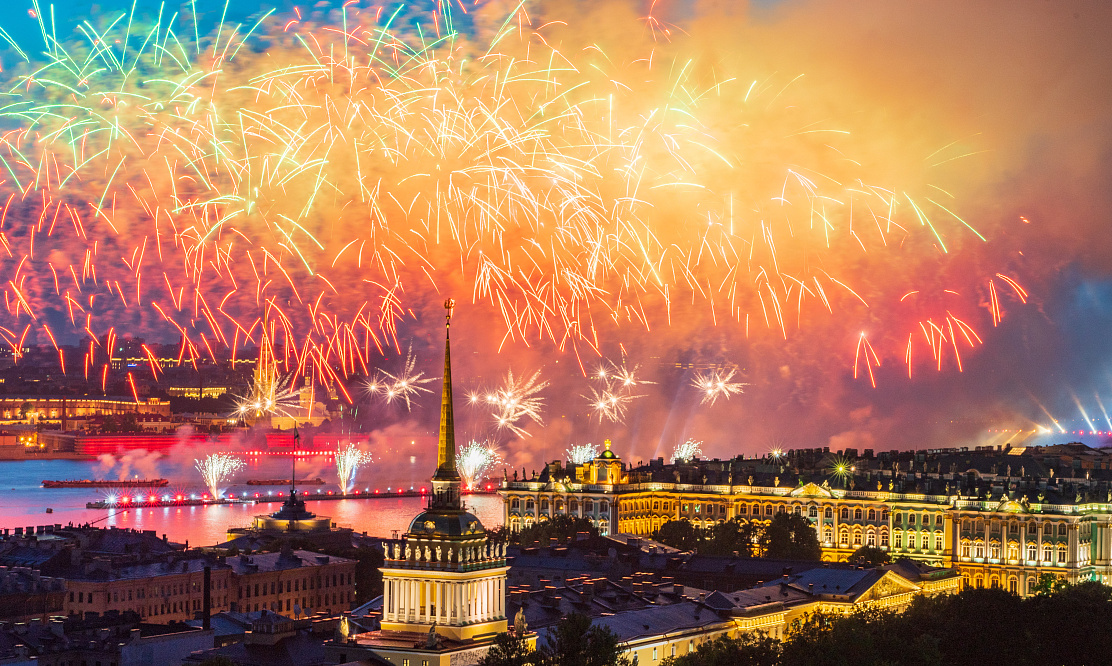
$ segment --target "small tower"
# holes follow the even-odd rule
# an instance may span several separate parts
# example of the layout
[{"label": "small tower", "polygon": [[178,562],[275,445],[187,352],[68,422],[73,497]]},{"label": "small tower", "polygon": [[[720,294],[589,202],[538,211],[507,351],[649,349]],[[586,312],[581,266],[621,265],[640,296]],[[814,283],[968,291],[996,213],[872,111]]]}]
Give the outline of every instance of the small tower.
[{"label": "small tower", "polygon": [[387,548],[386,561],[382,568],[384,591],[381,633],[400,632],[441,637],[449,642],[442,649],[450,650],[463,644],[474,645],[507,630],[505,603],[507,566],[504,545],[489,543],[485,529],[478,518],[464,509],[460,500],[461,478],[456,468],[449,336],[448,332],[454,301],[445,301],[447,311],[444,376],[436,470],[432,477],[432,489],[427,508],[414,518],[401,543]]}]

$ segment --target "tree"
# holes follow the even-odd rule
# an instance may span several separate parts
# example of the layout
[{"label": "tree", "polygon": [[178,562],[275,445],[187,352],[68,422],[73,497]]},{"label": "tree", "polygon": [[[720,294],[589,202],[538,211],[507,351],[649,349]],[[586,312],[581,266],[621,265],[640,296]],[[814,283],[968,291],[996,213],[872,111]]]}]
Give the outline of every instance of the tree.
[{"label": "tree", "polygon": [[822,552],[815,529],[807,518],[797,514],[783,512],[775,515],[759,538],[763,557],[774,559],[820,560]]},{"label": "tree", "polygon": [[598,528],[593,525],[589,519],[576,517],[562,514],[557,514],[549,519],[543,520],[522,529],[513,535],[514,540],[521,545],[527,546],[535,542],[546,545],[549,538],[559,540],[571,540],[580,532],[586,532],[593,536],[598,536]]},{"label": "tree", "polygon": [[849,562],[870,567],[882,566],[890,563],[891,559],[888,552],[873,546],[862,546],[855,551],[849,558]]},{"label": "tree", "polygon": [[687,519],[667,521],[651,535],[653,539],[668,546],[685,551],[697,549],[702,541],[700,530]]},{"label": "tree", "polygon": [[1063,589],[1066,584],[1065,580],[1050,573],[1042,573],[1037,580],[1033,590],[1035,595],[1046,596]]},{"label": "tree", "polygon": [[701,553],[716,555],[730,555],[736,553],[744,558],[753,556],[754,541],[759,531],[753,524],[736,517],[726,521],[712,526],[703,530],[704,542],[698,547]]},{"label": "tree", "polygon": [[33,405],[30,401],[26,401],[20,405],[20,415],[22,420],[25,420],[27,417],[29,412],[33,409]]},{"label": "tree", "polygon": [[538,647],[537,666],[630,666],[630,660],[622,654],[618,636],[608,628],[592,624],[591,618],[583,614],[573,613],[562,618],[550,632],[543,647]]},{"label": "tree", "polygon": [[538,654],[530,649],[525,639],[509,632],[504,632],[495,636],[492,645],[484,657],[478,662],[478,666],[535,666]]},{"label": "tree", "polygon": [[702,644],[693,652],[677,657],[666,657],[661,666],[781,666],[781,642],[760,632],[742,634],[739,638],[730,638],[726,635],[722,635],[715,639]]}]

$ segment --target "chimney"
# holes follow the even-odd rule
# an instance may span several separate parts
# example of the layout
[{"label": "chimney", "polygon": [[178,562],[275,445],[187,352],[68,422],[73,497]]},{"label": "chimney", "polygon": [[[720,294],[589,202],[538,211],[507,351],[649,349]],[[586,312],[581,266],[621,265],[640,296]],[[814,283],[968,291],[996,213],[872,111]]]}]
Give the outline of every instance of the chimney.
[{"label": "chimney", "polygon": [[202,604],[203,620],[203,630],[211,630],[211,567],[206,565],[203,570],[203,600]]}]

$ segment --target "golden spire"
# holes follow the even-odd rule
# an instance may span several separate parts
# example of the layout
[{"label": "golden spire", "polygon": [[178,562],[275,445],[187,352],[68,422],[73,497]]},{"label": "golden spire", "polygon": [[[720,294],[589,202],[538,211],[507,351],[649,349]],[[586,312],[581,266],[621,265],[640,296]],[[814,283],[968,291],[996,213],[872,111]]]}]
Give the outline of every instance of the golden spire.
[{"label": "golden spire", "polygon": [[441,413],[438,444],[437,469],[432,480],[454,483],[456,488],[449,489],[448,501],[458,501],[460,476],[456,467],[456,455],[454,435],[454,421],[452,391],[450,352],[450,321],[455,301],[449,298],[444,304],[446,311],[446,338]]}]

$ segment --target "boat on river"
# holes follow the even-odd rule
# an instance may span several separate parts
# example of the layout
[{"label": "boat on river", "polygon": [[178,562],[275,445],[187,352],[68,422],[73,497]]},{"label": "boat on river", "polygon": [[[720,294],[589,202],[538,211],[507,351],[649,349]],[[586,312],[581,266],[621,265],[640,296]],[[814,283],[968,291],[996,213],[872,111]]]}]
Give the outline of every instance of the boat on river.
[{"label": "boat on river", "polygon": [[135,479],[113,480],[86,479],[72,480],[42,480],[42,488],[111,488],[164,487],[169,485],[169,480],[162,478],[156,479]]}]

